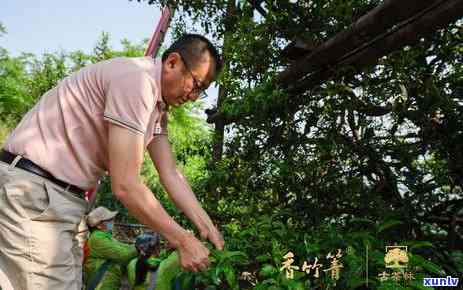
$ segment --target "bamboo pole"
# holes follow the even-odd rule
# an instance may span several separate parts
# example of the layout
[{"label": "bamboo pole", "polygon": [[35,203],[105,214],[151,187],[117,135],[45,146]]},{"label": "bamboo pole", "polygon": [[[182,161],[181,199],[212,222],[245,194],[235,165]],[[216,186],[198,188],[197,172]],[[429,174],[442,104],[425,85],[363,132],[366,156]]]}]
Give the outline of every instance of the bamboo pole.
[{"label": "bamboo pole", "polygon": [[154,57],[156,56],[164,38],[166,32],[169,26],[172,17],[172,13],[169,7],[165,6],[162,12],[161,18],[158,23],[156,28],[150,40],[147,48],[144,54],[145,56],[149,56],[150,55]]}]

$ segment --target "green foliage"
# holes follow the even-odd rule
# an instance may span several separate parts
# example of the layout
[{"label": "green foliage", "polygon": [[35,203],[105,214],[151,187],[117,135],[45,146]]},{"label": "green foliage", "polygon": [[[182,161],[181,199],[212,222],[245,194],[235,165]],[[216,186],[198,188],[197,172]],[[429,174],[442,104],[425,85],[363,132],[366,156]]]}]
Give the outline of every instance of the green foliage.
[{"label": "green foliage", "polygon": [[[416,44],[400,49],[358,72],[350,68],[340,68],[335,78],[314,87],[306,87],[303,93],[293,94],[275,84],[279,73],[293,64],[282,57],[283,48],[296,38],[313,48],[348,28],[350,24],[382,1],[366,0],[265,1],[261,6],[265,13],[253,6],[257,1],[165,1],[147,0],[151,4],[162,5],[167,3],[176,7],[172,29],[174,35],[191,30],[191,23],[197,24],[196,31],[209,33],[222,48],[227,64],[218,81],[225,92],[224,101],[217,110],[237,122],[227,127],[224,158],[214,164],[210,163],[213,138],[208,128],[190,113],[201,108],[194,106],[173,110],[169,125],[170,137],[178,161],[203,205],[224,234],[226,252],[213,251],[212,265],[206,272],[199,274],[183,273],[180,277],[184,289],[423,289],[422,277],[458,276],[463,270],[461,226],[452,226],[450,221],[461,217],[463,210],[463,104],[462,99],[463,75],[462,22],[458,21],[421,39]],[[12,58],[3,50],[1,54],[0,102],[9,114],[2,117],[16,120],[38,97],[29,92],[41,93],[60,76],[90,63],[121,55],[140,56],[144,47],[123,42],[124,52],[113,51],[109,43],[109,36],[103,33],[91,56],[77,50],[65,56],[72,66],[63,68],[60,54],[38,62],[35,78],[29,69],[35,63],[33,57]],[[291,251],[295,257],[294,265],[301,267],[304,261],[313,262],[317,256],[325,269],[331,264],[326,255],[341,249],[343,266],[339,280],[333,280],[329,272],[322,271],[319,278],[297,270],[292,280],[281,270],[284,255]],[[415,274],[415,281],[380,281],[377,275],[386,270],[384,259],[386,246],[407,246],[409,253],[408,271]],[[145,181],[174,217],[187,227],[191,226],[168,200],[153,166],[146,157],[142,171]],[[99,202],[121,210],[123,219],[133,221],[114,199],[107,181],[102,188]]]},{"label": "green foliage", "polygon": [[[212,249],[211,267],[201,274],[183,273],[179,277],[184,289],[364,289],[368,285],[368,289],[422,289],[422,277],[443,277],[456,274],[445,270],[437,262],[423,256],[423,249],[435,248],[429,241],[408,241],[392,238],[390,234],[400,225],[394,221],[386,220],[382,222],[367,221],[367,228],[356,220],[345,227],[326,226],[310,233],[304,233],[289,221],[284,221],[277,215],[267,216],[263,215],[256,220],[245,223],[236,221],[225,228],[226,250],[221,252]],[[391,279],[380,282],[379,275],[385,271],[392,277],[394,270],[386,268],[385,259],[385,247],[395,244],[408,247],[409,262],[404,270],[395,270],[401,278],[398,282]],[[298,266],[293,279],[288,279],[283,268],[284,256],[291,251],[294,255],[294,266]],[[326,256],[331,253],[332,255],[341,254],[337,261],[342,264],[339,280],[333,279],[329,270],[332,260]],[[318,279],[313,268],[308,274],[302,271],[303,262],[312,265],[316,257],[320,266]],[[411,273],[413,278],[405,281],[403,273]],[[458,261],[458,257],[452,257],[451,261]]]},{"label": "green foliage", "polygon": [[28,57],[24,56],[16,58],[10,57],[7,51],[3,49],[0,49],[0,105],[2,122],[9,122],[18,120],[28,108],[32,100],[29,94],[29,89],[27,85],[29,77],[25,70],[28,59]]},{"label": "green foliage", "polygon": [[52,88],[62,79],[71,73],[65,62],[66,62],[67,57],[64,52],[54,54],[44,54],[40,60],[34,59],[30,64],[31,73],[30,74],[30,88],[29,95],[35,96],[35,100],[38,100],[38,97],[42,95]]},{"label": "green foliage", "polygon": [[6,34],[7,30],[6,32],[6,28],[0,21],[0,36],[2,36],[2,34]]},{"label": "green foliage", "polygon": [[93,63],[99,62],[105,60],[110,59],[114,56],[114,52],[111,48],[110,46],[109,33],[103,32],[102,33],[100,37],[100,38],[96,44],[94,49],[93,51],[94,53],[92,58],[91,59]]},{"label": "green foliage", "polygon": [[182,289],[191,289],[191,287],[205,289],[222,289],[223,285],[227,285],[231,289],[235,290],[240,289],[238,280],[239,276],[235,269],[241,265],[247,262],[248,257],[245,253],[238,251],[227,251],[229,250],[219,251],[211,249],[212,252],[211,257],[211,267],[200,275],[185,272],[180,274],[178,278],[181,285],[183,285]]},{"label": "green foliage", "polygon": [[[461,217],[463,192],[462,101],[462,21],[457,22],[379,60],[378,64],[356,71],[351,68],[340,68],[334,79],[318,86],[305,88],[304,93],[292,94],[277,85],[275,81],[281,71],[293,65],[282,57],[283,47],[297,38],[313,49],[350,26],[354,21],[382,2],[369,0],[337,1],[265,1],[261,6],[263,13],[254,6],[257,1],[147,1],[153,4],[176,4],[175,34],[186,30],[186,24],[192,21],[221,42],[226,64],[219,81],[226,94],[218,109],[225,117],[237,121],[227,127],[225,154],[221,160],[209,168],[207,184],[217,194],[204,200],[206,209],[223,228],[229,248],[249,254],[249,265],[241,271],[263,273],[257,284],[245,288],[266,289],[357,289],[365,288],[365,247],[370,249],[369,289],[421,289],[419,279],[406,285],[394,282],[379,283],[376,275],[384,266],[384,250],[387,245],[407,245],[412,253],[411,267],[423,275],[457,275],[460,262],[454,254],[462,241],[461,229],[457,226],[450,230],[448,223],[452,217]],[[291,250],[299,255],[326,255],[327,251],[350,246],[355,254],[346,255],[346,275],[334,286],[333,281],[308,279],[298,276],[289,282],[278,270],[285,251]]]}]

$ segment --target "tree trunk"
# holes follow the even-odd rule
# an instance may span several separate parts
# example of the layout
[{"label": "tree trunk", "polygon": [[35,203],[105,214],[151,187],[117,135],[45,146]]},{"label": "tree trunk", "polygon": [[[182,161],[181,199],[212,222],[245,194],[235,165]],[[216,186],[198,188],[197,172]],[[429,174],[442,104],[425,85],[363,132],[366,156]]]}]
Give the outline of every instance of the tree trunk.
[{"label": "tree trunk", "polygon": [[[214,168],[218,161],[222,160],[224,141],[224,135],[225,123],[223,119],[218,119],[214,121],[215,126],[214,133],[212,161],[211,167]],[[229,39],[229,34],[233,32],[233,24],[231,21],[227,21],[226,30],[224,34],[223,53],[223,60],[224,66],[226,63],[226,59],[225,57],[227,50]],[[226,93],[226,88],[221,85],[219,88],[217,103],[217,110],[219,110],[223,104]],[[227,7],[226,18],[230,18],[234,16],[237,12],[235,1],[229,0]],[[216,185],[212,185],[210,189],[211,195],[218,200],[220,198],[220,194],[218,190]]]},{"label": "tree trunk", "polygon": [[[223,152],[224,135],[224,131],[225,125],[223,119],[219,119],[215,121],[214,140],[212,161],[214,166],[218,161],[220,161],[221,160]],[[225,94],[225,88],[222,86],[220,86],[219,89],[217,104],[217,107],[220,108],[223,102]]]}]

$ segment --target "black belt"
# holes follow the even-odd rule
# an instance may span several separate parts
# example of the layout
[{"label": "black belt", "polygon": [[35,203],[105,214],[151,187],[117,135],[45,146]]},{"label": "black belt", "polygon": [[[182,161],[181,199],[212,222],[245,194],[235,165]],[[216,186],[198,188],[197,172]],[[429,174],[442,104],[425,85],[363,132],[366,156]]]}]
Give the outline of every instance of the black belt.
[{"label": "black belt", "polygon": [[[24,170],[42,177],[52,182],[57,185],[61,186],[80,198],[85,199],[85,190],[82,189],[76,186],[60,180],[55,178],[52,174],[45,170],[40,167],[31,161],[21,156],[21,159],[17,162],[15,166]],[[0,154],[0,160],[6,163],[11,164],[18,155],[9,152],[1,149]]]}]

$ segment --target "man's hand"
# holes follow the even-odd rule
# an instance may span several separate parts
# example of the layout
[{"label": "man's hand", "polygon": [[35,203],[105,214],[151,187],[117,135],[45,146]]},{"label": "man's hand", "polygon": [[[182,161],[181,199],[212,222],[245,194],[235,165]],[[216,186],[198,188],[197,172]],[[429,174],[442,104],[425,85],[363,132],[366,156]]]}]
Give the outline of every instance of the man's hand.
[{"label": "man's hand", "polygon": [[179,253],[181,266],[186,270],[194,272],[204,271],[209,265],[209,260],[208,258],[209,254],[209,250],[191,233],[187,232],[187,233],[182,239],[177,249],[178,253]]},{"label": "man's hand", "polygon": [[217,227],[212,224],[210,221],[209,225],[201,229],[200,230],[200,234],[202,239],[206,239],[210,241],[218,250],[223,250],[224,245],[224,241],[222,236],[220,232],[217,228]]}]

